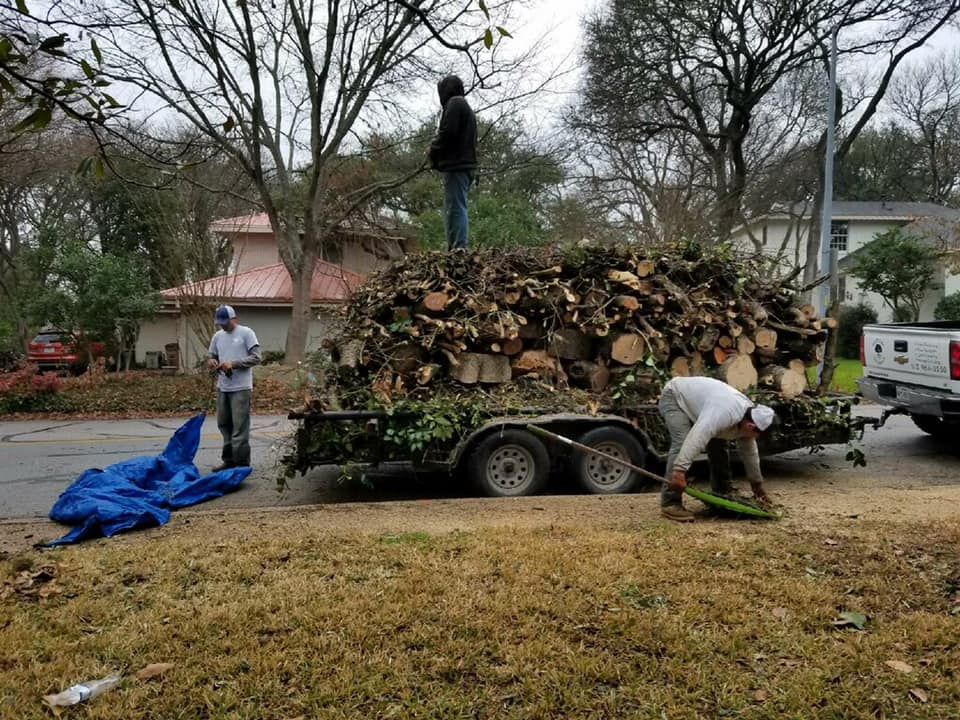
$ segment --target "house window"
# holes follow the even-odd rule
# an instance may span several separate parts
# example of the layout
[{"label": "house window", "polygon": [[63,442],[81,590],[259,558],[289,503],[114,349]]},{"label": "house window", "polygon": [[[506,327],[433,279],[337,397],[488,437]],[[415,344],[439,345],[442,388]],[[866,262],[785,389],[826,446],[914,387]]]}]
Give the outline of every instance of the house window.
[{"label": "house window", "polygon": [[332,264],[337,265],[342,264],[342,259],[341,242],[337,239],[330,239],[322,245],[320,259]]},{"label": "house window", "polygon": [[841,252],[846,252],[848,247],[848,240],[849,226],[847,221],[832,221],[831,226],[830,250],[835,249]]}]

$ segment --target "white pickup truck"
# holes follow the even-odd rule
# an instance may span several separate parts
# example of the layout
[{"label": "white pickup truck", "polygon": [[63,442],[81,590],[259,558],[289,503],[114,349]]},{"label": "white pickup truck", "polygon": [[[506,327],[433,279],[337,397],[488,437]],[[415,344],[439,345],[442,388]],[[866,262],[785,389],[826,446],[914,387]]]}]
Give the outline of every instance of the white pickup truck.
[{"label": "white pickup truck", "polygon": [[938,438],[960,440],[960,322],[931,322],[921,323],[877,324],[864,326],[860,350],[864,376],[858,382],[861,393],[865,399],[888,406],[895,412],[909,414],[920,429]]}]

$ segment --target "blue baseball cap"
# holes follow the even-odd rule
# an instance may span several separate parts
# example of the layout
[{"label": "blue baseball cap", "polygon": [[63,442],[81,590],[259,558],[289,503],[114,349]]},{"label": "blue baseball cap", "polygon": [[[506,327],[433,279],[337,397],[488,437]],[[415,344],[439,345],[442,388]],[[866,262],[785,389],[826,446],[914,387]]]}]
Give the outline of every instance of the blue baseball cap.
[{"label": "blue baseball cap", "polygon": [[226,305],[221,305],[216,309],[215,316],[215,324],[219,326],[226,326],[230,320],[236,317],[236,314],[232,306]]}]

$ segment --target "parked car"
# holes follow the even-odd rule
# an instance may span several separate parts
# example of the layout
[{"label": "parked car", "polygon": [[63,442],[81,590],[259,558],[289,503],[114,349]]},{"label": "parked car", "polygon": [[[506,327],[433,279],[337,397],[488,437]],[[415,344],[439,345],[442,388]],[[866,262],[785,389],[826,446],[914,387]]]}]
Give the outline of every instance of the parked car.
[{"label": "parked car", "polygon": [[89,340],[86,344],[83,337],[73,332],[55,329],[40,331],[28,345],[28,361],[36,365],[42,370],[66,370],[79,373],[86,369],[91,358],[106,357],[106,348],[104,343],[96,340]]},{"label": "parked car", "polygon": [[870,401],[888,406],[888,413],[909,414],[917,426],[926,433],[942,439],[955,441],[960,427],[960,322],[946,321],[941,322],[864,325],[861,341],[861,361],[864,367],[864,375],[858,382],[861,394]]}]

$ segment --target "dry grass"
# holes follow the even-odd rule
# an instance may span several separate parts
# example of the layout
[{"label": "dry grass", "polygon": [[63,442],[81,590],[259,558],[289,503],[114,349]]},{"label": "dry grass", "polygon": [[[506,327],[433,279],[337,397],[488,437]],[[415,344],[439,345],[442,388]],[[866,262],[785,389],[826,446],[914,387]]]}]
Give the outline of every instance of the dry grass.
[{"label": "dry grass", "polygon": [[[173,662],[176,667],[151,681],[127,677],[122,686],[71,715],[90,718],[675,718],[947,718],[960,716],[960,618],[949,614],[957,603],[959,529],[954,525],[831,525],[812,528],[783,524],[709,523],[692,526],[496,528],[433,535],[422,532],[381,535],[320,531],[294,536],[282,524],[241,537],[144,535],[3,561],[4,582],[56,562],[55,593],[42,600],[22,589],[0,603],[0,717],[48,717],[39,696],[120,669],[131,675],[149,663]],[[831,625],[843,610],[860,610],[870,617],[864,632]],[[913,672],[905,673],[884,665],[889,659],[909,663]]]}]

